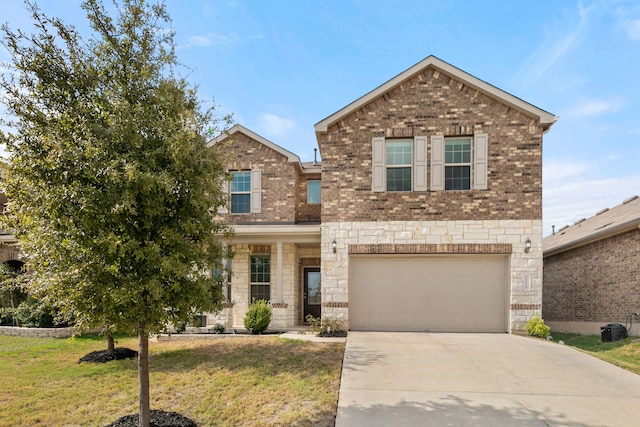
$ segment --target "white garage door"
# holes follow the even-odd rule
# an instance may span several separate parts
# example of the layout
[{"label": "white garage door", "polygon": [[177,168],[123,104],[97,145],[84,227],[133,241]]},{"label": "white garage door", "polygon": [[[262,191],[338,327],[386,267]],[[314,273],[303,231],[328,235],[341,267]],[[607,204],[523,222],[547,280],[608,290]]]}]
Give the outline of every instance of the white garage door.
[{"label": "white garage door", "polygon": [[464,255],[448,256],[409,256],[401,255],[379,256],[363,256],[350,257],[349,278],[349,317],[351,330],[402,331],[456,332],[506,332],[508,299],[507,286],[507,272],[508,258],[504,256]]}]

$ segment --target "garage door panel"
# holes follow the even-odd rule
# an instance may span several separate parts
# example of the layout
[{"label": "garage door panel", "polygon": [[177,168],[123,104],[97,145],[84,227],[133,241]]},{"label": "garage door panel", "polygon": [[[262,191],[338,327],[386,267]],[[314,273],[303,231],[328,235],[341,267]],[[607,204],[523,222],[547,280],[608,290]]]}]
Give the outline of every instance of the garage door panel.
[{"label": "garage door panel", "polygon": [[460,332],[502,332],[506,331],[507,283],[506,276],[508,259],[504,256],[364,256],[350,258],[350,328],[357,330]]}]

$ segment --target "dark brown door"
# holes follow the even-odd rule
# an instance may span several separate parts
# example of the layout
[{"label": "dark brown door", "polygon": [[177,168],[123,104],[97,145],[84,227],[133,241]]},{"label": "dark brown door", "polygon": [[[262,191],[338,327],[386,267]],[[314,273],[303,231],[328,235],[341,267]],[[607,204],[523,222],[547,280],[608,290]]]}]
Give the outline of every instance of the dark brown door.
[{"label": "dark brown door", "polygon": [[317,318],[321,318],[321,285],[320,268],[304,268],[304,318],[306,323],[306,316],[310,314]]}]

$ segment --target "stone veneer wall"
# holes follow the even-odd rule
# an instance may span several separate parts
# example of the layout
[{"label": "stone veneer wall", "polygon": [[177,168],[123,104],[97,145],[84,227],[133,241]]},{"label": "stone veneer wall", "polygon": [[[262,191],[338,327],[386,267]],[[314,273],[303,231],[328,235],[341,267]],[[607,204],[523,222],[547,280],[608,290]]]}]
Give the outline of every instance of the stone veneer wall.
[{"label": "stone veneer wall", "polygon": [[298,249],[294,243],[281,243],[282,267],[281,282],[278,284],[278,256],[277,243],[256,245],[248,244],[234,244],[233,249],[236,253],[232,264],[231,295],[232,305],[219,313],[207,315],[207,326],[211,327],[220,322],[227,328],[244,329],[244,318],[249,306],[250,286],[250,254],[271,254],[271,288],[272,320],[269,328],[276,329],[288,328],[298,325],[298,308],[301,295],[298,287],[299,279],[299,255],[308,256],[315,253],[319,253],[319,249]]},{"label": "stone veneer wall", "polygon": [[611,322],[624,323],[628,315],[640,311],[640,288],[639,284],[640,270],[638,255],[640,251],[640,229],[636,228],[625,233],[603,239],[590,244],[553,255],[544,258],[544,283],[543,308],[546,321],[554,322],[559,328],[571,332],[582,332],[580,323],[598,322],[594,325],[589,325],[591,333],[599,333],[598,327]]},{"label": "stone veneer wall", "polygon": [[[322,263],[321,267],[323,300],[323,317],[340,318],[348,321],[349,305],[349,246],[354,245],[417,245],[429,244],[440,245],[495,245],[495,251],[503,251],[505,244],[511,245],[509,282],[510,296],[510,333],[523,333],[526,322],[535,313],[541,314],[542,292],[542,220],[486,220],[440,221],[338,222],[322,223]],[[533,242],[529,253],[524,252],[525,242],[528,238]],[[330,246],[335,238],[337,245],[337,250],[334,255]],[[530,277],[530,289],[525,289],[525,276]]]},{"label": "stone veneer wall", "polygon": [[75,328],[71,327],[57,328],[31,328],[7,326],[0,326],[0,335],[25,337],[48,338],[67,338],[73,336],[75,332]]}]

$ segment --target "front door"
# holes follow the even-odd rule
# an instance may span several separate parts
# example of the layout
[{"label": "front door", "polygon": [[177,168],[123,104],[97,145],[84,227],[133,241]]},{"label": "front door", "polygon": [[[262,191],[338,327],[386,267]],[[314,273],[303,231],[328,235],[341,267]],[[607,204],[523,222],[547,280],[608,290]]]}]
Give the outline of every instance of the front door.
[{"label": "front door", "polygon": [[321,285],[320,268],[304,268],[304,319],[306,323],[306,316],[309,314],[317,318],[321,318]]}]

